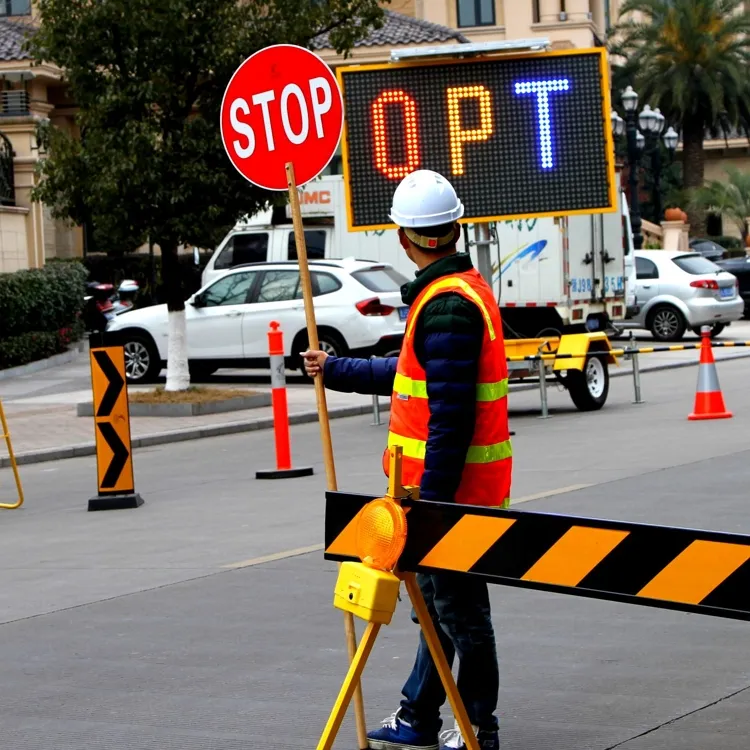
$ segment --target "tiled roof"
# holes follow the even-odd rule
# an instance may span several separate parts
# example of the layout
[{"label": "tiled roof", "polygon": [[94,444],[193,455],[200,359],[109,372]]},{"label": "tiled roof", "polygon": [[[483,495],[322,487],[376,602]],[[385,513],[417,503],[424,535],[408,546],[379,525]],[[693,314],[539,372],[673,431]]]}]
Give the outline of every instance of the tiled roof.
[{"label": "tiled roof", "polygon": [[22,21],[6,19],[0,19],[0,61],[26,60],[31,59],[31,55],[23,49],[23,46],[26,36],[31,28],[28,24]]},{"label": "tiled roof", "polygon": [[[409,44],[431,43],[452,41],[462,43],[470,41],[457,31],[441,25],[417,19],[399,13],[385,10],[385,22],[382,28],[372,31],[368,37],[355,43],[355,47],[390,46],[399,46]],[[312,43],[313,49],[331,48],[327,32],[315,38]]]}]

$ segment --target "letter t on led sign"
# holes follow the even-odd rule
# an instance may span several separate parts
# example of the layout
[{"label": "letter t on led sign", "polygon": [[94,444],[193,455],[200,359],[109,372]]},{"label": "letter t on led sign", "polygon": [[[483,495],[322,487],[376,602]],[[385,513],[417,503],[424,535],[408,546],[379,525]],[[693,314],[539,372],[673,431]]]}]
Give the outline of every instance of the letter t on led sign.
[{"label": "letter t on led sign", "polygon": [[550,94],[554,92],[563,92],[569,90],[570,84],[568,79],[548,79],[544,80],[515,82],[515,95],[527,95],[532,94],[536,96],[537,110],[537,122],[539,137],[541,164],[542,169],[552,169],[554,165],[551,130]]}]

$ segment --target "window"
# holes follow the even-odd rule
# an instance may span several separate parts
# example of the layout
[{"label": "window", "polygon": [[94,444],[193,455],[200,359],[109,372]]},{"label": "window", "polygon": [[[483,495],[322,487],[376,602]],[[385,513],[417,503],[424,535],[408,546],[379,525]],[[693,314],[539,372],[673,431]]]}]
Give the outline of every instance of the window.
[{"label": "window", "polygon": [[246,303],[256,277],[256,272],[230,274],[218,280],[203,293],[203,300],[206,307],[233,305]]},{"label": "window", "polygon": [[268,233],[254,233],[252,234],[237,234],[232,236],[216,260],[214,267],[218,270],[231,268],[243,264],[257,262],[263,262],[267,261]]},{"label": "window", "polygon": [[392,292],[399,291],[404,284],[408,283],[408,279],[391,267],[378,267],[374,267],[352,273],[352,277],[369,290],[375,292]]},{"label": "window", "polygon": [[658,279],[659,277],[658,270],[656,264],[646,258],[640,257],[635,257],[636,265],[636,273],[637,279]]},{"label": "window", "polygon": [[701,255],[691,255],[680,256],[673,258],[673,262],[682,270],[692,275],[714,274],[722,270],[718,265]]},{"label": "window", "polygon": [[31,11],[31,0],[0,0],[0,17],[9,16],[30,15]]},{"label": "window", "polygon": [[495,0],[457,0],[458,22],[458,27],[491,26],[495,24]]},{"label": "window", "polygon": [[330,274],[319,272],[312,272],[313,292],[314,296],[320,296],[334,292],[340,289],[342,285],[337,278]]},{"label": "window", "polygon": [[299,281],[299,271],[267,271],[264,276],[262,281],[256,302],[263,303],[272,302],[289,301],[302,298],[302,293]]},{"label": "window", "polygon": [[[304,232],[308,258],[309,260],[322,259],[325,257],[326,233],[324,230],[307,230]],[[288,240],[288,260],[296,261],[298,259],[294,232],[290,232]]]}]

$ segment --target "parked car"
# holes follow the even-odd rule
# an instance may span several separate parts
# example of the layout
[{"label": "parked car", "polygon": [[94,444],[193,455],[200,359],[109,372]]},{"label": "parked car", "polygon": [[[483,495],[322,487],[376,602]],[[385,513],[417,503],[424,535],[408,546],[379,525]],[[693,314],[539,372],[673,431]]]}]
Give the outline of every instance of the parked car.
[{"label": "parked car", "polygon": [[726,271],[733,274],[737,279],[739,283],[739,293],[744,302],[744,317],[750,317],[750,257],[744,256],[717,261],[717,264]]},{"label": "parked car", "polygon": [[662,250],[635,250],[637,284],[636,294],[639,311],[635,317],[617,323],[618,328],[647,328],[658,341],[680,341],[688,327],[698,334],[703,325],[712,326],[712,336],[718,335],[728,324],[743,317],[744,302],[739,295],[737,278],[697,252],[688,253]]},{"label": "parked car", "polygon": [[689,243],[689,247],[691,251],[699,253],[708,259],[715,262],[725,257],[727,250],[722,246],[712,240],[704,238],[692,238]]},{"label": "parked car", "polygon": [[[188,360],[193,378],[207,377],[221,367],[244,368],[268,368],[268,333],[270,321],[279,321],[283,333],[286,362],[290,369],[302,368],[299,353],[307,348],[307,332],[298,264],[294,262],[265,262],[238,266],[207,284],[186,302]],[[369,356],[394,354],[400,350],[408,308],[402,304],[400,289],[407,280],[390,265],[348,259],[342,260],[309,261],[321,349],[335,355]],[[125,312],[109,323],[107,334],[112,341],[124,345],[128,382],[142,383],[154,380],[166,364],[168,337],[168,316],[166,304]]]}]

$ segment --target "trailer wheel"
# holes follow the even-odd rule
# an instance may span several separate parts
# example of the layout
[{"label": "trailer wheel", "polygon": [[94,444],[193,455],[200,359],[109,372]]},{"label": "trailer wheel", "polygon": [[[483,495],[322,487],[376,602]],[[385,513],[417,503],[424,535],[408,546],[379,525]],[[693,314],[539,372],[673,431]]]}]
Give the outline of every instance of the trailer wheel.
[{"label": "trailer wheel", "polygon": [[587,360],[583,371],[575,370],[568,370],[565,383],[574,404],[580,411],[593,411],[601,409],[606,402],[608,395],[610,378],[606,359],[600,356],[589,356]]}]

